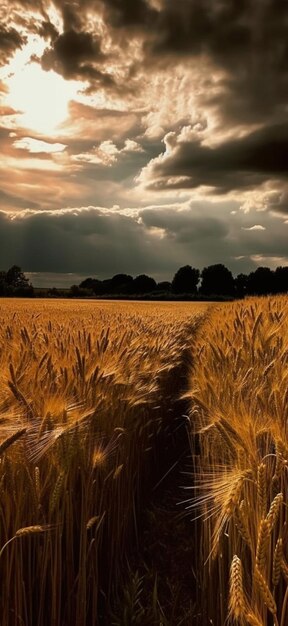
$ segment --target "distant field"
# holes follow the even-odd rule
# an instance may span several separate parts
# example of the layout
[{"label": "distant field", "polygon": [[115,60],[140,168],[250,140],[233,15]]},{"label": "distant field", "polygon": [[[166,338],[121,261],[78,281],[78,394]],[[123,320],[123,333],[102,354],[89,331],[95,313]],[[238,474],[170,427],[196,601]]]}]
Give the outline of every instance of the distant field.
[{"label": "distant field", "polygon": [[93,626],[99,623],[99,616],[109,624],[110,594],[120,580],[127,544],[135,539],[142,494],[153,485],[153,473],[158,464],[156,442],[169,423],[171,399],[180,390],[177,376],[185,353],[189,352],[198,326],[207,310],[207,304],[169,303],[98,302],[57,300],[0,300],[0,396],[1,570],[1,625]]}]

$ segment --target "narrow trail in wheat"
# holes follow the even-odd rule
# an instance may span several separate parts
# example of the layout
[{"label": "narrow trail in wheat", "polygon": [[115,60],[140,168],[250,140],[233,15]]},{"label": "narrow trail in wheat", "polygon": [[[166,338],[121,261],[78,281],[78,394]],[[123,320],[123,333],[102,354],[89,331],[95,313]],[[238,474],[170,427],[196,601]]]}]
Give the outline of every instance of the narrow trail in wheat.
[{"label": "narrow trail in wheat", "polygon": [[[194,326],[191,336],[191,347],[183,352],[180,365],[171,374],[169,413],[166,426],[157,442],[156,456],[158,460],[153,488],[146,500],[142,513],[137,546],[131,550],[125,598],[121,595],[118,607],[123,614],[127,608],[126,603],[133,602],[135,593],[144,613],[139,618],[140,626],[191,626],[192,620],[194,625],[201,624],[196,601],[198,580],[196,571],[195,550],[199,525],[192,520],[191,514],[187,513],[184,500],[188,497],[186,489],[191,487],[191,476],[193,472],[188,423],[189,403],[183,396],[187,390],[187,380],[193,366],[193,344],[208,315],[210,315],[211,307],[201,320],[196,331]],[[133,597],[129,599],[129,592]],[[131,613],[136,610],[131,608]]]}]

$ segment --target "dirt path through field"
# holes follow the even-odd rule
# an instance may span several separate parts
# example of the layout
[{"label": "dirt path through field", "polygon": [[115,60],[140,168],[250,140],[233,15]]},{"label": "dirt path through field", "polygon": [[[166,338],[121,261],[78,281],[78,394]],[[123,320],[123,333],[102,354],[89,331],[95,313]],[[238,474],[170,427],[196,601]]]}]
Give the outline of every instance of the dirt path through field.
[{"label": "dirt path through field", "polygon": [[[192,515],[187,512],[185,501],[191,494],[189,488],[193,471],[191,453],[188,434],[188,424],[189,402],[181,397],[187,389],[188,375],[193,364],[193,344],[195,338],[195,329],[191,341],[191,349],[184,352],[178,370],[172,374],[173,383],[169,409],[170,413],[167,430],[163,431],[161,441],[157,443],[157,452],[162,461],[154,487],[143,512],[139,533],[138,548],[129,559],[127,582],[119,601],[113,623],[117,626],[137,625],[142,626],[195,626],[201,621],[197,621],[196,595],[195,546],[197,542],[197,524],[191,520]],[[199,323],[198,332],[209,314],[208,310]]]}]

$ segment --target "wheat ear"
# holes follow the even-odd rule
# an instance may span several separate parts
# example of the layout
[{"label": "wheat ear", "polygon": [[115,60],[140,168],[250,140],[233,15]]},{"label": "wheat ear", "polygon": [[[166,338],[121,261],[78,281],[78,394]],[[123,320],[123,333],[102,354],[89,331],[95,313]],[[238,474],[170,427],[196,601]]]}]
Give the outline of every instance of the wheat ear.
[{"label": "wheat ear", "polygon": [[4,453],[8,447],[9,447],[15,442],[22,436],[26,433],[27,428],[22,428],[4,440],[0,445],[0,455]]},{"label": "wheat ear", "polygon": [[283,543],[282,538],[278,538],[275,548],[273,558],[273,559],[272,582],[275,587],[279,583],[281,571],[281,564],[283,557]]},{"label": "wheat ear", "polygon": [[229,603],[229,607],[230,615],[237,619],[245,615],[246,607],[245,598],[243,588],[243,579],[242,564],[240,559],[236,554],[232,561],[230,571],[230,586]]},{"label": "wheat ear", "polygon": [[256,566],[259,570],[263,570],[265,564],[266,558],[266,554],[265,554],[269,538],[270,529],[268,519],[263,520],[263,518],[260,523],[260,527],[258,533],[256,553]]},{"label": "wheat ear", "polygon": [[265,579],[257,567],[255,569],[254,576],[255,582],[264,603],[270,612],[275,616],[277,612],[277,609],[275,601],[267,583]]},{"label": "wheat ear", "polygon": [[45,532],[51,528],[51,526],[37,525],[33,525],[35,526],[29,526],[18,529],[13,537],[8,540],[3,546],[0,552],[0,559],[2,555],[4,550],[8,545],[19,537]]},{"label": "wheat ear", "polygon": [[281,506],[283,502],[283,496],[282,491],[275,496],[275,497],[272,502],[268,513],[266,518],[269,525],[269,528],[270,532],[271,532],[275,525],[277,521]]}]

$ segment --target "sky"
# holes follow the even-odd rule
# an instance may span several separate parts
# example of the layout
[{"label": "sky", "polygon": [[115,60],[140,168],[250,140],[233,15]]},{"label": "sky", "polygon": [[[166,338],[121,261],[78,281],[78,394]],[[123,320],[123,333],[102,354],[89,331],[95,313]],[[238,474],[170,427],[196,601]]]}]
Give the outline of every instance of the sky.
[{"label": "sky", "polygon": [[201,269],[209,264],[223,263],[235,273],[253,271],[259,264],[273,268],[288,264],[288,0],[26,0],[1,0],[0,16],[0,269],[7,269],[14,264],[20,265],[35,284],[67,285],[86,276],[106,278],[120,272],[136,275],[144,272],[160,280],[170,279],[179,267],[188,264]]}]

